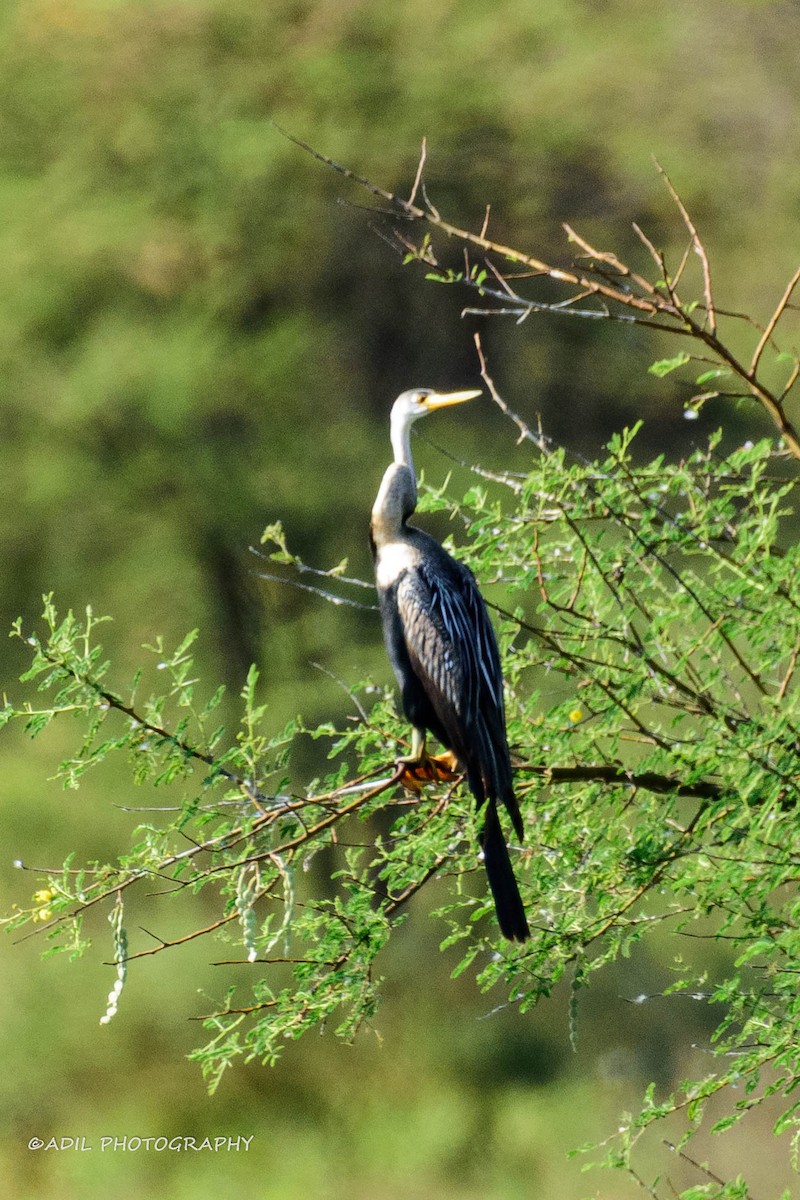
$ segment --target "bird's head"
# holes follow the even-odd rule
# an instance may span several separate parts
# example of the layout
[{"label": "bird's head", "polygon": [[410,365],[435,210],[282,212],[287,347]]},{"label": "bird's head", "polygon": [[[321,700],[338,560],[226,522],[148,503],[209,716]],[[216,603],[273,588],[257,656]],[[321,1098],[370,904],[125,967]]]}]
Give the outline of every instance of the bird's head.
[{"label": "bird's head", "polygon": [[410,449],[410,427],[416,420],[436,409],[464,402],[481,395],[480,390],[439,393],[431,389],[419,388],[403,392],[396,400],[391,411],[390,433],[395,462],[386,470],[372,513],[373,537],[377,543],[394,535],[402,523],[413,513],[417,498],[416,476]]},{"label": "bird's head", "polygon": [[467,401],[481,395],[480,389],[441,393],[425,387],[404,391],[394,403],[391,414],[391,423],[393,428],[406,429],[418,419],[437,409]]}]

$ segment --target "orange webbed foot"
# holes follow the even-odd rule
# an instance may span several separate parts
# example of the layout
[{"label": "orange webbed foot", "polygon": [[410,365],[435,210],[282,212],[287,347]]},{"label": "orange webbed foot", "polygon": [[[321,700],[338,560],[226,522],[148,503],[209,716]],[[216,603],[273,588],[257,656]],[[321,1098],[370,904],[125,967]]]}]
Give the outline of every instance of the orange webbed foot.
[{"label": "orange webbed foot", "polygon": [[398,760],[399,782],[410,791],[418,792],[428,784],[442,782],[453,782],[460,774],[456,757],[449,751],[440,755],[432,756],[425,753],[420,757]]}]

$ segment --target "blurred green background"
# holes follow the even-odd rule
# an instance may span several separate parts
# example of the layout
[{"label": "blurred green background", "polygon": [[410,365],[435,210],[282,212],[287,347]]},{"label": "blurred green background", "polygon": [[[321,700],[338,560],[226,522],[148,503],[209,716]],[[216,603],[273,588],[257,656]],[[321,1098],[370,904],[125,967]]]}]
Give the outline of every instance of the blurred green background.
[{"label": "blurred green background", "polygon": [[[446,217],[477,229],[490,202],[493,237],[546,257],[568,253],[559,222],[567,221],[604,248],[643,255],[629,228],[635,219],[659,245],[683,248],[682,232],[651,158],[669,170],[710,250],[720,305],[766,316],[796,264],[800,168],[800,11],[795,3],[735,0],[515,0],[376,4],[361,0],[5,0],[0,18],[0,625],[39,616],[41,592],[54,590],[58,604],[114,615],[104,634],[122,688],[147,643],[201,627],[199,662],[210,692],[220,678],[236,693],[250,661],[258,662],[276,730],[299,710],[309,723],[341,717],[348,700],[333,678],[389,680],[376,619],[255,578],[248,546],[277,517],[306,561],[367,575],[366,519],[388,452],[386,420],[391,399],[406,386],[468,387],[478,380],[471,334],[480,328],[494,376],[510,405],[572,448],[594,455],[612,429],[644,415],[648,447],[678,453],[720,419],[712,410],[689,428],[681,418],[682,384],[645,374],[664,347],[641,332],[568,322],[460,319],[463,294],[425,283],[376,237],[359,193],[281,137],[272,121],[391,190],[409,191],[424,135],[428,140],[427,192]],[[581,999],[576,1050],[570,1048],[567,991],[525,1017],[447,975],[454,963],[436,949],[442,932],[418,905],[385,957],[386,999],[372,1031],[347,1048],[328,1035],[290,1046],[278,1069],[241,1068],[209,1099],[198,1070],[184,1059],[202,1033],[191,1021],[224,987],[203,943],[135,964],[115,1021],[98,1026],[112,978],[106,922],[95,922],[96,950],[80,964],[40,959],[37,939],[2,946],[3,1069],[0,1168],[8,1196],[31,1198],[248,1195],[366,1200],[620,1197],[642,1194],[630,1180],[581,1171],[565,1150],[608,1134],[652,1078],[663,1091],[703,1066],[714,1014],[687,1000],[625,1001],[669,984],[669,965],[642,954]],[[11,859],[52,868],[74,847],[87,859],[125,849],[135,818],[114,805],[156,803],[111,766],[68,794],[49,778],[75,733],[67,724],[32,744],[8,730],[0,740],[4,910],[30,901],[37,875],[13,870]],[[744,1169],[761,1200],[790,1183],[769,1147],[766,1109],[729,1142],[709,1141],[696,1151],[723,1177]],[[484,466],[525,466],[510,429],[488,404],[424,432]],[[100,1136],[254,1136],[247,1153],[98,1152]],[[655,1140],[641,1161],[683,1188],[704,1178]],[[94,1152],[27,1150],[32,1137],[86,1136]],[[24,648],[3,646],[1,686],[17,695]],[[431,445],[416,451],[428,479],[441,483],[451,464]],[[311,744],[293,762],[299,779],[317,766]],[[700,943],[711,973],[716,952]]]}]

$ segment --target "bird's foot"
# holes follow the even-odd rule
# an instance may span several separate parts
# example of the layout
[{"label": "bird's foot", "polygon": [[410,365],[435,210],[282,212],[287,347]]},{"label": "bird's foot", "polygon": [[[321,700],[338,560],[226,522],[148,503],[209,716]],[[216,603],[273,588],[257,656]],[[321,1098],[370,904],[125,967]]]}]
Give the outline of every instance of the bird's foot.
[{"label": "bird's foot", "polygon": [[459,777],[460,771],[455,756],[448,751],[440,755],[428,755],[424,750],[422,754],[398,758],[395,763],[399,774],[399,782],[407,789],[418,793],[426,784],[442,782],[451,782]]}]

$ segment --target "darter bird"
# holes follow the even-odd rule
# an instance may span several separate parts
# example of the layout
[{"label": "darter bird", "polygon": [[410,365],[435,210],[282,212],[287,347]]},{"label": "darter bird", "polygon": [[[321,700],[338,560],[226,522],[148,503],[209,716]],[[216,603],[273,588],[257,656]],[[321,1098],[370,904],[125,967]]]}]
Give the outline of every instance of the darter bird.
[{"label": "darter bird", "polygon": [[416,420],[439,408],[464,402],[482,394],[479,389],[441,394],[429,389],[413,389],[400,394],[391,411],[390,434],[395,461],[385,471],[371,514],[371,539],[386,648],[401,691],[403,709],[413,728],[410,764],[429,762],[425,746],[427,731],[449,750],[466,777],[479,809],[486,807],[480,838],[483,860],[501,931],[509,940],[523,942],[531,936],[498,814],[498,801],[505,807],[518,838],[524,837],[522,819],[512,783],[512,771],[506,734],[502,670],[496,638],[473,573],[426,533],[407,523],[417,504],[417,484],[410,446],[410,428]]}]

